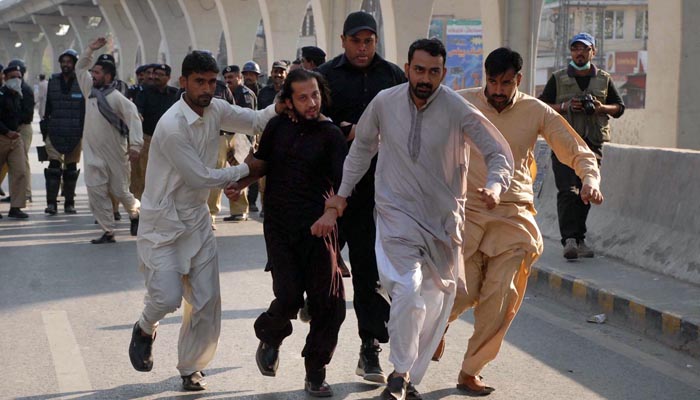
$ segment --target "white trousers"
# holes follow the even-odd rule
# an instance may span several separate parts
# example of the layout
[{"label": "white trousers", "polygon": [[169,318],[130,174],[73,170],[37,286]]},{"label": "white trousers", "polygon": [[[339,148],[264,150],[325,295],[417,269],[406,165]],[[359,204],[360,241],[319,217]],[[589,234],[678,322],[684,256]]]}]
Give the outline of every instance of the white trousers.
[{"label": "white trousers", "polygon": [[213,258],[208,248],[199,252],[192,261],[192,266],[188,275],[183,275],[176,271],[155,271],[149,268],[144,269],[147,291],[144,302],[145,306],[138,324],[145,333],[152,334],[156,329],[160,321],[168,314],[177,311],[184,297],[183,316],[178,345],[178,364],[177,368],[182,376],[188,375],[206,368],[213,358],[217,349],[221,327],[221,302],[219,278],[218,258],[215,252]]},{"label": "white trousers", "polygon": [[[390,354],[389,359],[397,373],[409,372],[411,383],[419,384],[426,373],[429,363],[446,327],[448,318],[455,298],[455,291],[448,293],[441,291],[430,276],[423,276],[428,270],[417,264],[407,272],[400,274],[387,257],[382,247],[380,234],[377,230],[375,248],[379,277],[382,286],[391,298],[391,307],[388,328],[390,339]],[[453,265],[454,277],[458,272]]]},{"label": "white trousers", "polygon": [[90,209],[98,223],[105,232],[113,232],[115,227],[114,214],[110,193],[122,204],[128,213],[131,219],[138,217],[139,213],[140,203],[128,189],[129,183],[129,176],[119,176],[118,171],[110,170],[93,166],[89,166],[93,169],[93,175],[101,175],[99,181],[107,183],[96,185],[87,185],[87,189]]}]

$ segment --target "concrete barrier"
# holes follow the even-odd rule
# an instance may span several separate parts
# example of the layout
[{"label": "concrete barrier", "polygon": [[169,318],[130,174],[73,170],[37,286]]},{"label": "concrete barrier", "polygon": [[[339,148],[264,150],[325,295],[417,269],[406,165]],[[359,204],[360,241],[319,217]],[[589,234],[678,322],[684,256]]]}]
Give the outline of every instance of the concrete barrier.
[{"label": "concrete barrier", "polygon": [[[628,263],[671,276],[690,283],[700,284],[700,152],[687,150],[667,149],[610,144],[605,146],[602,168],[602,190],[605,196],[604,205],[593,207],[589,215],[587,240],[595,249],[597,254],[618,258]],[[536,153],[540,183],[536,184],[535,203],[538,213],[536,218],[544,237],[560,239],[556,207],[556,189],[547,146],[541,141]]]}]

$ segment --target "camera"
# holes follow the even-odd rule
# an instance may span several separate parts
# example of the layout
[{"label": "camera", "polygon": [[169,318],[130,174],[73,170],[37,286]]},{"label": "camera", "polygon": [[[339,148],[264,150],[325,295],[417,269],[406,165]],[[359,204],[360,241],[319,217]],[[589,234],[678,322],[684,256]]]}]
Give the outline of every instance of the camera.
[{"label": "camera", "polygon": [[595,112],[595,108],[594,99],[592,95],[590,94],[585,94],[579,98],[583,110],[586,115],[593,115]]}]

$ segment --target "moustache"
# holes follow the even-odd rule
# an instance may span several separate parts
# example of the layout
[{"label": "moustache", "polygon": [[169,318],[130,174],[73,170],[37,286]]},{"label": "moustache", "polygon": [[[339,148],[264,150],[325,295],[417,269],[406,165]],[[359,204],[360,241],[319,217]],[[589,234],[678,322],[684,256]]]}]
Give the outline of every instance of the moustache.
[{"label": "moustache", "polygon": [[426,83],[420,83],[416,85],[416,89],[420,89],[422,88],[430,90],[434,87],[430,84]]}]

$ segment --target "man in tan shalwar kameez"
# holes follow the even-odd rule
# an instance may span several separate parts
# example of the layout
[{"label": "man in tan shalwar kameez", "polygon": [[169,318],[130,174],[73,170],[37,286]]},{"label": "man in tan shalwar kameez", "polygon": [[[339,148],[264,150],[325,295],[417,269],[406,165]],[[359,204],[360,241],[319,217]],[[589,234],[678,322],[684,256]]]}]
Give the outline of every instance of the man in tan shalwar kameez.
[{"label": "man in tan shalwar kameez", "polygon": [[[467,203],[463,250],[466,291],[458,290],[450,318],[450,323],[469,308],[474,307],[474,332],[470,340],[458,378],[458,388],[474,395],[486,395],[495,390],[482,382],[479,374],[486,364],[496,357],[506,333],[522,302],[531,265],[542,254],[543,242],[534,217],[533,192],[534,160],[533,151],[538,135],[542,135],[560,160],[573,168],[584,183],[581,193],[582,200],[598,204],[603,200],[599,187],[600,177],[595,156],[579,136],[561,116],[548,106],[535,98],[519,92],[517,88],[521,79],[522,57],[517,53],[507,48],[500,48],[491,53],[485,61],[486,87],[463,90],[459,93],[482,112],[501,132],[510,145],[515,163],[515,170],[510,187],[495,207],[488,207],[478,200],[477,188],[483,187],[487,172],[481,153],[471,150],[468,176]],[[436,352],[434,359],[439,359],[444,346],[444,341]]]}]

